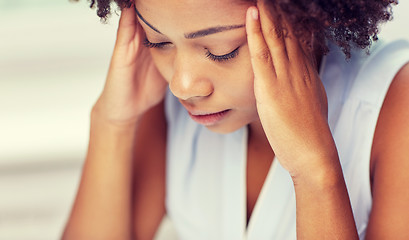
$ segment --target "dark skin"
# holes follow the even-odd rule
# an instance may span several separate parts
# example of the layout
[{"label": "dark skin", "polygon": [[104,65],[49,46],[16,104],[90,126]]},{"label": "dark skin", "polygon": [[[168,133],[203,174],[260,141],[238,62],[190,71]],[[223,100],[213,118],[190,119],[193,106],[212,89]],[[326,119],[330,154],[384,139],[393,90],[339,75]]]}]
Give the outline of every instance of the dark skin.
[{"label": "dark skin", "polygon": [[268,141],[262,129],[250,129],[248,138],[247,159],[247,223],[248,224],[253,210],[271,165],[274,157],[274,153],[271,147],[268,143]]},{"label": "dark skin", "polygon": [[[142,30],[133,11],[124,9],[121,17],[117,40],[105,88],[92,113],[90,145],[78,195],[63,239],[132,239],[151,239],[165,213],[164,202],[165,178],[166,123],[161,102],[164,92],[157,86],[167,86],[155,66],[141,46]],[[319,125],[305,126],[290,120],[283,130],[297,128],[296,133],[315,130],[305,134],[312,137],[313,149],[318,149],[325,157],[310,165],[310,171],[331,170],[329,175],[315,175],[323,178],[309,179],[300,171],[304,166],[304,156],[311,156],[311,152],[305,150],[294,153],[286,149],[288,142],[298,142],[298,136],[293,134],[291,139],[276,139],[269,129],[279,129],[273,124],[283,124],[263,120],[261,115],[266,116],[275,112],[259,112],[261,121],[255,121],[249,125],[250,131],[248,147],[248,195],[249,217],[265,177],[266,171],[258,178],[261,169],[270,165],[273,156],[272,148],[284,167],[291,173],[296,184],[297,206],[297,235],[307,239],[327,238],[356,239],[356,234],[350,209],[345,194],[345,187],[332,154],[332,149],[314,138],[315,134],[326,134],[325,121],[318,119]],[[373,207],[367,231],[367,239],[408,239],[409,231],[405,226],[409,225],[408,213],[409,191],[405,184],[409,182],[407,174],[409,150],[409,115],[407,109],[409,102],[409,66],[405,65],[395,77],[382,107],[374,138],[371,159],[371,172],[373,200]],[[279,84],[271,71],[280,76],[282,70],[290,69],[298,64],[306,63],[311,73],[316,74],[316,67],[311,58],[294,40],[275,37],[266,37],[274,25],[263,12],[263,6],[259,6],[261,22],[254,20],[248,12],[246,27],[253,68],[255,72],[257,84]],[[309,98],[303,97],[303,104],[316,104],[305,100],[323,102],[319,80],[311,76],[313,89],[303,89],[297,92],[308,95],[311,91],[314,97]],[[265,92],[259,91],[256,95],[260,101],[274,101],[274,110],[284,117],[292,116],[294,112],[284,111],[279,102],[270,98]],[[293,61],[281,62],[287,66],[267,65],[268,61],[257,62],[257,59],[282,58],[284,53]],[[317,104],[324,108],[316,109],[306,107],[303,111],[317,111],[314,116],[320,117],[321,111],[325,112],[325,104]],[[298,98],[288,89],[285,96],[293,102]],[[318,219],[316,212],[324,210],[328,218]],[[140,105],[132,105],[137,97]],[[335,219],[334,223],[325,219]],[[281,89],[288,87],[280,84]],[[302,182],[310,183],[306,187]],[[145,61],[138,61],[143,56]],[[275,49],[270,46],[280,46]],[[301,79],[286,79],[297,81]]]}]

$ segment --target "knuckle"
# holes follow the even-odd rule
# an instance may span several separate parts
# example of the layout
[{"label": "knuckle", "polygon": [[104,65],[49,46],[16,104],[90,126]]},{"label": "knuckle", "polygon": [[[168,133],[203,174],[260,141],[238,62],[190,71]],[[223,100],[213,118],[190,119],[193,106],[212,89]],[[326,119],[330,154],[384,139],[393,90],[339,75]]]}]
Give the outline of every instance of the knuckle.
[{"label": "knuckle", "polygon": [[266,32],[269,37],[277,38],[281,38],[283,34],[283,33],[282,29],[275,26],[270,26],[269,28],[268,26],[267,32]]},{"label": "knuckle", "polygon": [[263,48],[261,49],[256,53],[254,57],[256,58],[254,59],[260,61],[264,62],[269,63],[271,62],[271,57],[270,52],[268,48]]},{"label": "knuckle", "polygon": [[268,28],[267,31],[266,30],[268,36],[271,37],[276,37],[277,36],[276,31],[276,29],[275,28],[271,26],[271,27]]}]

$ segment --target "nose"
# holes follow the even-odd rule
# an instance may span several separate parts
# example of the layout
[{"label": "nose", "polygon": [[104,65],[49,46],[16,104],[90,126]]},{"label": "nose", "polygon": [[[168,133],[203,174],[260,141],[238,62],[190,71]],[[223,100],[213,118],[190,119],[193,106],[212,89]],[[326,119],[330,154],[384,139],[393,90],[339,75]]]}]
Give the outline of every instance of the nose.
[{"label": "nose", "polygon": [[182,100],[188,100],[193,98],[204,97],[210,96],[214,91],[213,84],[209,76],[209,72],[206,68],[205,63],[200,63],[200,60],[196,61],[192,58],[183,55],[179,55],[175,57],[174,68],[174,73],[170,82],[169,87],[173,94],[178,98]]}]

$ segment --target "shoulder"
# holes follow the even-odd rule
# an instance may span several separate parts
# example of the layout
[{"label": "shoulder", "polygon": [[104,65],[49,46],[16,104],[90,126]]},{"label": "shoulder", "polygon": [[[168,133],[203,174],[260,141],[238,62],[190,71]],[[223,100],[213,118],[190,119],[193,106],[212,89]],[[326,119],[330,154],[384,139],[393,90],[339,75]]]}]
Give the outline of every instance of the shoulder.
[{"label": "shoulder", "polygon": [[373,201],[373,206],[367,233],[367,237],[371,239],[376,235],[380,239],[400,239],[409,237],[409,230],[405,227],[409,225],[409,218],[407,214],[409,210],[407,203],[409,200],[409,174],[407,174],[409,170],[409,63],[406,63],[398,72],[395,76],[389,88],[383,103],[377,123],[373,141],[371,156],[371,177]]},{"label": "shoulder", "polygon": [[[379,167],[381,168],[384,164],[390,167],[390,164],[402,157],[409,157],[409,77],[409,62],[396,75],[389,88],[383,103],[378,120],[373,141],[372,154],[372,159],[373,161],[371,171],[374,176]],[[404,154],[399,158],[392,159],[391,156],[398,156]],[[384,160],[389,158],[389,160]]]},{"label": "shoulder", "polygon": [[[372,155],[371,173],[374,173],[375,167],[378,163],[378,159],[384,159],[383,155],[388,154],[388,149],[395,145],[403,140],[409,140],[403,133],[409,125],[409,42],[403,40],[390,43],[380,49],[376,55],[376,59],[371,62],[379,61],[372,70],[374,76],[379,80],[374,82],[384,82],[384,97],[378,97],[378,105],[380,109],[375,130],[371,155]],[[368,88],[372,88],[368,81]],[[398,137],[404,137],[400,140]],[[371,82],[371,79],[366,80]]]}]

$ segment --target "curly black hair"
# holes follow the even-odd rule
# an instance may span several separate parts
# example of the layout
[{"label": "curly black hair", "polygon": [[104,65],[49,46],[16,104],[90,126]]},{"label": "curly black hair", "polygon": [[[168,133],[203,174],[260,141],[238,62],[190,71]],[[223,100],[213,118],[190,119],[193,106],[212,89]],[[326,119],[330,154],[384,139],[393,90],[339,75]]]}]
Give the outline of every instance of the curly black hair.
[{"label": "curly black hair", "polygon": [[[328,48],[325,40],[329,40],[335,42],[342,50],[348,59],[350,56],[351,48],[356,47],[364,49],[369,47],[372,43],[378,39],[378,24],[392,19],[392,5],[398,4],[398,0],[264,0],[274,6],[287,20],[293,27],[294,33],[299,40],[308,46],[320,49],[324,53],[328,52]],[[89,0],[91,8],[97,7],[97,14],[104,23],[111,14],[111,3],[115,3],[120,9],[132,7],[133,0]],[[251,2],[255,2],[258,0],[247,0]],[[313,39],[320,39],[321,41],[313,41]]]}]

